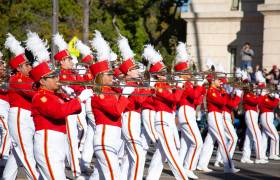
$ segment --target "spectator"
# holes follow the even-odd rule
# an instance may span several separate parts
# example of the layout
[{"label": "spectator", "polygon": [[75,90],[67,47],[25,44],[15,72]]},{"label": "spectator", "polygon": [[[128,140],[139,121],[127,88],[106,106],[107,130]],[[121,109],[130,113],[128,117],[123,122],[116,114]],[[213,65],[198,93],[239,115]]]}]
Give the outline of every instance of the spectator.
[{"label": "spectator", "polygon": [[277,85],[278,83],[279,85],[280,75],[279,68],[275,65],[273,65],[272,69],[268,74],[266,77],[269,83]]},{"label": "spectator", "polygon": [[251,48],[251,47],[250,43],[246,42],[243,46],[240,53],[241,57],[241,69],[246,69],[250,67],[252,67],[252,61],[254,56],[254,52]]}]

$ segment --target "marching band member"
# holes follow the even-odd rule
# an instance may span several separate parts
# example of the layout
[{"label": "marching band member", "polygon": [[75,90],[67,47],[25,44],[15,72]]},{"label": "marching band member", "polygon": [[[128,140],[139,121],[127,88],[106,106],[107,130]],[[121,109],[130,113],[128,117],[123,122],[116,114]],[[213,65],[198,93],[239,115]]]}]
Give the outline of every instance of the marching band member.
[{"label": "marching band member", "polygon": [[[170,85],[165,82],[159,82],[155,84],[156,92],[155,90],[156,95],[154,101],[156,111],[155,128],[157,132],[159,141],[156,151],[153,156],[148,172],[146,179],[148,180],[153,179],[159,179],[163,168],[163,162],[167,159],[169,165],[176,179],[188,179],[187,175],[182,165],[179,160],[179,154],[176,145],[174,141],[173,127],[175,126],[175,120],[173,114],[174,107],[181,97],[184,91],[179,89],[175,90],[172,90]],[[144,49],[143,56],[150,62],[151,66],[149,69],[149,73],[157,73],[164,72],[165,68],[164,64],[161,62],[162,58],[160,54],[150,45],[146,45]],[[166,76],[158,74],[154,76],[161,81],[166,81]],[[183,83],[179,83],[179,88],[182,88]]]},{"label": "marching band member", "polygon": [[226,104],[225,91],[220,89],[221,85],[221,79],[214,79],[213,81],[214,76],[208,74],[208,80],[211,84],[208,90],[206,98],[207,102],[208,116],[207,120],[208,126],[208,132],[204,142],[197,169],[207,172],[213,171],[207,167],[209,163],[212,154],[215,141],[218,141],[219,146],[221,147],[220,150],[223,159],[224,167],[224,173],[235,173],[240,170],[235,168],[227,146],[226,145],[226,139],[225,132],[223,124],[222,111],[223,106]]},{"label": "marching band member", "polygon": [[[110,48],[106,41],[103,38],[100,32],[96,30],[95,36],[92,42],[93,45],[97,51],[97,58],[98,62],[90,66],[91,71],[95,80],[96,85],[100,84],[103,86],[97,86],[96,89],[99,92],[93,96],[91,101],[93,113],[95,118],[96,126],[94,137],[94,150],[97,160],[96,168],[90,178],[91,179],[109,179],[113,180],[116,179],[120,179],[120,169],[118,159],[118,152],[120,148],[121,144],[121,130],[122,124],[121,120],[122,114],[129,102],[126,96],[120,95],[120,96],[110,87],[113,83],[113,75],[110,71],[108,59],[110,54]],[[134,89],[128,88],[124,88],[122,93],[130,94]]]},{"label": "marching band member", "polygon": [[250,85],[250,88],[245,90],[243,98],[243,104],[245,112],[245,122],[247,127],[246,132],[241,161],[243,163],[252,163],[254,162],[250,160],[251,150],[251,143],[250,141],[254,142],[254,145],[256,153],[256,158],[255,163],[259,163],[263,164],[268,162],[264,160],[264,156],[262,142],[262,138],[260,129],[258,123],[258,109],[259,99],[257,95],[253,92],[253,85]]},{"label": "marching band member", "polygon": [[[274,92],[267,94],[266,89],[263,89],[262,94],[260,97],[259,103],[260,117],[260,123],[262,127],[262,142],[263,148],[264,158],[267,159],[266,153],[267,149],[267,143],[268,137],[271,139],[270,144],[270,154],[269,159],[276,160],[280,160],[279,153],[279,136],[277,131],[273,123],[274,119],[274,108],[278,107],[279,101],[279,97],[275,96]],[[266,81],[261,71],[257,71],[255,74],[256,80],[258,83],[265,86]]]},{"label": "marching band member", "polygon": [[29,48],[35,56],[37,61],[33,64],[33,68],[30,72],[30,74],[39,89],[32,99],[32,115],[34,118],[36,132],[34,138],[34,147],[35,157],[40,173],[44,179],[66,179],[65,170],[65,161],[68,149],[66,131],[66,123],[65,118],[69,115],[81,112],[81,103],[92,96],[92,90],[84,90],[78,97],[66,102],[55,93],[59,90],[58,79],[58,73],[51,69],[49,63],[49,54],[42,40],[34,33],[28,33],[29,38],[27,42],[31,44]]},{"label": "marching band member", "polygon": [[[87,120],[87,126],[86,130],[85,139],[81,156],[81,168],[82,172],[87,172],[89,171],[94,152],[93,145],[93,139],[96,125],[95,122],[94,116],[92,111],[91,102],[91,98],[90,98],[86,101],[85,105],[85,109]],[[86,70],[86,74],[85,72],[84,77],[85,82],[92,81],[93,77],[89,67],[92,63],[93,65],[94,57],[90,48],[81,41],[79,40],[78,39],[75,45],[76,49],[82,54],[83,58],[81,59],[81,63],[83,63],[83,66],[79,66],[77,67],[78,69],[83,68],[87,69]]]},{"label": "marching band member", "polygon": [[[237,134],[233,125],[233,121],[232,117],[233,109],[237,108],[241,100],[242,93],[243,93],[240,89],[236,88],[237,89],[232,88],[231,86],[227,84],[227,80],[226,78],[222,78],[222,82],[225,88],[226,92],[226,103],[222,110],[223,121],[223,125],[225,130],[225,135],[228,140],[226,144],[230,154],[230,156],[232,159],[238,139],[238,138]],[[215,160],[214,166],[219,167],[219,163],[221,162],[222,164],[221,150],[222,146],[219,146],[218,149],[216,157],[216,162]]]},{"label": "marching band member", "polygon": [[[4,88],[2,89],[1,87],[0,92],[0,110],[1,108],[0,115],[0,137],[1,135],[0,144],[0,160],[3,159],[7,159],[9,155],[10,148],[11,142],[10,136],[8,128],[8,115],[10,107],[9,101],[8,90]],[[2,58],[3,55],[0,51],[0,79],[3,81],[7,75],[6,74],[6,70],[5,63]]]},{"label": "marching band member", "polygon": [[278,106],[279,102],[279,95],[272,92],[273,93],[267,94],[265,95],[260,98],[260,122],[263,129],[262,134],[263,151],[266,157],[266,155],[268,138],[270,138],[271,139],[270,144],[270,150],[269,157],[267,158],[274,160],[280,160],[279,153],[279,135],[273,123],[274,119],[274,109]]},{"label": "marching band member", "polygon": [[3,179],[16,179],[19,164],[23,165],[26,175],[28,179],[39,179],[39,173],[37,172],[33,149],[33,138],[35,131],[34,123],[31,114],[31,105],[32,97],[37,93],[33,89],[33,80],[29,77],[29,73],[32,68],[25,55],[25,50],[15,38],[9,33],[4,46],[16,55],[9,62],[10,66],[15,73],[15,74],[10,77],[9,84],[10,89],[8,93],[9,97],[10,105],[8,120],[8,126],[12,141],[13,147],[3,173]]},{"label": "marching band member", "polygon": [[[126,176],[127,170],[127,162],[129,165],[129,169],[128,174],[126,178],[130,180],[139,180],[143,179],[145,160],[143,149],[142,139],[141,134],[141,107],[142,103],[146,100],[147,96],[141,96],[141,94],[146,94],[147,90],[137,88],[140,84],[132,80],[139,78],[139,72],[138,68],[133,59],[134,55],[129,45],[128,41],[125,37],[121,36],[118,40],[118,46],[122,56],[123,60],[122,64],[120,64],[119,68],[121,72],[125,75],[125,80],[127,81],[125,85],[130,86],[135,86],[132,96],[128,97],[130,102],[127,106],[122,117],[122,133],[126,144],[125,145],[128,154],[128,161],[124,161],[122,165],[122,177]],[[139,96],[135,95],[139,93]]]},{"label": "marching band member", "polygon": [[[181,142],[185,140],[185,143],[182,143],[180,151],[180,158],[183,163],[186,172],[194,177],[198,178],[192,171],[196,169],[203,142],[198,126],[196,122],[196,113],[194,101],[200,97],[203,91],[202,85],[204,81],[199,81],[198,86],[194,87],[193,83],[189,81],[190,75],[185,74],[180,76],[186,81],[184,85],[185,90],[178,104],[179,104],[178,118],[181,131],[182,135],[181,136]],[[188,64],[189,56],[186,47],[185,43],[179,42],[179,43],[176,49],[176,58],[175,56],[176,63],[174,67],[176,72],[183,72],[188,70]]]},{"label": "marching band member", "polygon": [[[83,110],[80,114],[74,114],[67,117],[66,121],[66,125],[69,144],[69,153],[67,157],[71,166],[71,169],[74,177],[81,175],[80,163],[79,159],[81,156],[79,149],[80,142],[78,137],[79,133],[79,128],[81,125],[81,131],[83,131],[83,125],[82,121],[85,121],[84,107],[84,103],[82,106]],[[72,82],[83,81],[83,78],[73,71],[74,64],[70,55],[69,51],[67,50],[68,44],[64,40],[62,36],[58,33],[53,36],[53,42],[57,45],[59,49],[58,53],[54,55],[54,59],[59,63],[60,67],[60,73],[59,80],[61,81]],[[68,95],[72,96],[79,95],[84,89],[84,87],[77,85],[70,85],[68,86],[62,86],[62,88]]]}]

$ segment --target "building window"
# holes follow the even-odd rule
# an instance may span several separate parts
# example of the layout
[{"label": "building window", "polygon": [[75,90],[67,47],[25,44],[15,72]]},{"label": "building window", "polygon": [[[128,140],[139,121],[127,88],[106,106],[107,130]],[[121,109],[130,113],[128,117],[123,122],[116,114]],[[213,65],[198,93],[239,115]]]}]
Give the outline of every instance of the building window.
[{"label": "building window", "polygon": [[231,10],[236,11],[234,10],[239,10],[239,8],[240,0],[232,0],[231,9]]}]

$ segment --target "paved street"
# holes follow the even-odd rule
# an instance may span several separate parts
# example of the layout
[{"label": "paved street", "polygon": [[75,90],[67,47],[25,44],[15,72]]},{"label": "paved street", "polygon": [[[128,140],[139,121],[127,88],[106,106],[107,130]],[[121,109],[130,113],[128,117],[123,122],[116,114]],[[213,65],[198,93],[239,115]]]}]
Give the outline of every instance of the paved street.
[{"label": "paved street", "polygon": [[[197,171],[195,172],[201,180],[211,179],[212,180],[226,179],[227,180],[264,180],[262,179],[269,180],[273,180],[280,179],[280,161],[270,161],[269,164],[262,165],[254,164],[243,164],[239,162],[240,156],[241,158],[240,152],[236,152],[234,159],[234,162],[237,168],[241,169],[240,173],[234,174],[224,174],[223,172],[223,168],[215,168],[213,165],[214,160],[212,157],[209,168],[216,170],[210,173],[204,173]],[[175,179],[170,169],[169,168],[167,163],[166,162],[161,178],[163,180],[168,180]],[[148,152],[148,158],[146,164],[145,174],[147,173],[147,169],[149,165],[151,158],[152,152]],[[21,168],[17,180],[25,179],[23,173],[23,169]],[[3,163],[2,161],[0,171],[1,177],[2,175],[3,169],[2,165]],[[67,172],[69,179],[73,179],[70,175],[69,170],[67,170]]]}]

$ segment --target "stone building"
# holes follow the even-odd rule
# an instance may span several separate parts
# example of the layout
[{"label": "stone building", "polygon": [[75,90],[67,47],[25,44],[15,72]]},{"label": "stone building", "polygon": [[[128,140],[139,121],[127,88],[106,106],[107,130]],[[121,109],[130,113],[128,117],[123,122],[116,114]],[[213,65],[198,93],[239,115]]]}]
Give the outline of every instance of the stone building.
[{"label": "stone building", "polygon": [[252,47],[255,52],[255,56],[253,62],[253,66],[259,64],[268,68],[275,64],[280,66],[280,0],[193,0],[188,4],[186,4],[185,11],[181,11],[181,16],[187,23],[187,44],[191,45],[191,53],[201,66],[202,69],[205,69],[205,62],[208,57],[216,63],[222,63],[226,71],[231,71],[234,66],[240,66],[240,51],[244,43],[247,42],[251,43]]}]

